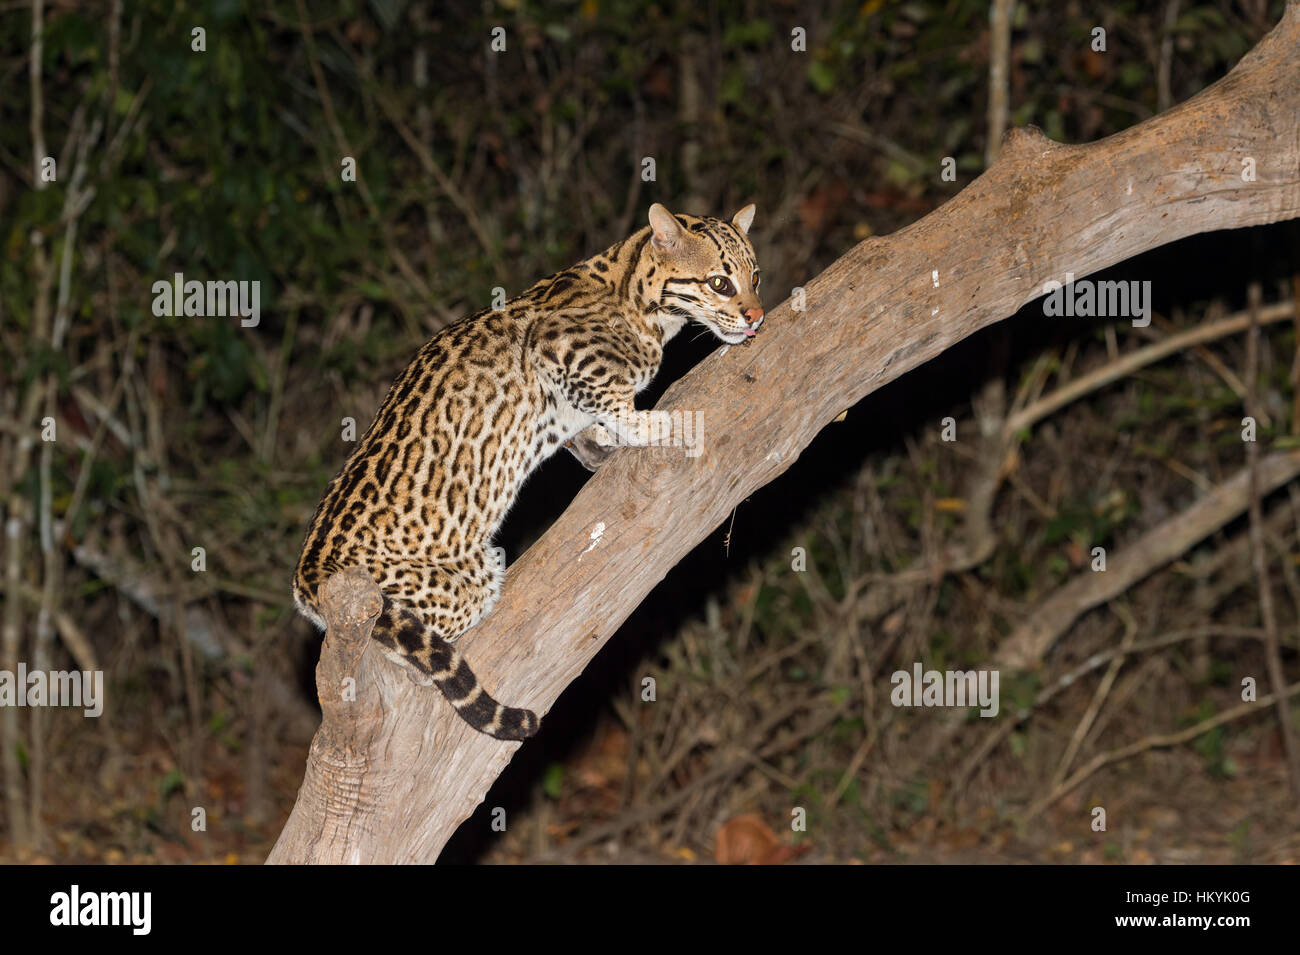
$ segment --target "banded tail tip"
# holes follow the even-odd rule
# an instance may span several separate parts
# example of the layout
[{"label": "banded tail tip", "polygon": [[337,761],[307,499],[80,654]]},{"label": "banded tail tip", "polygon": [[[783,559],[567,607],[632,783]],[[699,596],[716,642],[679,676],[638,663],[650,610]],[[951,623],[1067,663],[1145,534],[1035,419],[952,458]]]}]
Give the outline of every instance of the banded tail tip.
[{"label": "banded tail tip", "polygon": [[[467,695],[458,699],[448,698],[460,716],[474,728],[492,737],[504,740],[521,740],[534,736],[539,727],[539,717],[532,711],[524,708],[508,707],[495,701],[481,686],[476,684]],[[442,684],[443,691],[447,693],[447,685]]]},{"label": "banded tail tip", "polygon": [[488,727],[483,727],[482,731],[498,739],[507,740],[523,740],[534,736],[539,728],[539,719],[533,711],[521,708],[511,708],[501,707],[497,715]]}]

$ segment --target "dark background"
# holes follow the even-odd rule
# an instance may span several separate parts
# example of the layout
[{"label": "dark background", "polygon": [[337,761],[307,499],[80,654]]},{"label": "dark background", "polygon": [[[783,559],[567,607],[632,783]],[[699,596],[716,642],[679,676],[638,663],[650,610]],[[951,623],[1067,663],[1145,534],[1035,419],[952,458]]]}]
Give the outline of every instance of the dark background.
[{"label": "dark background", "polygon": [[[0,6],[0,480],[3,662],[104,669],[109,703],[98,721],[65,710],[4,711],[0,861],[261,862],[292,804],[316,716],[311,677],[320,637],[293,612],[287,585],[307,521],[325,484],[348,453],[338,422],[351,415],[363,430],[389,383],[425,338],[448,322],[611,244],[642,224],[649,204],[726,217],[751,200],[766,303],[774,305],[862,238],[894,231],[943,203],[985,169],[990,32],[988,2],[428,4],[373,0],[368,3],[43,3],[39,77],[31,78],[33,4]],[[1068,769],[1152,734],[1175,732],[1238,705],[1243,676],[1266,683],[1259,602],[1243,517],[1074,626],[1039,672],[1004,675],[999,720],[968,720],[945,742],[942,710],[896,710],[888,700],[893,669],[975,667],[1104,545],[1110,558],[1241,470],[1245,335],[1228,336],[1145,367],[1053,413],[1022,437],[993,506],[991,556],[960,572],[907,576],[962,539],[977,445],[939,441],[942,417],[974,436],[973,402],[997,394],[1020,406],[1153,340],[1243,309],[1252,282],[1267,304],[1294,297],[1300,230],[1292,224],[1200,236],[1150,252],[1097,277],[1152,281],[1157,318],[1145,335],[1124,322],[1046,319],[1038,302],[862,401],[674,569],[565,695],[443,856],[453,861],[693,861],[717,858],[717,837],[764,861],[1295,861],[1300,845],[1277,721],[1271,709],[1101,769],[1033,815],[1096,696],[1100,709]],[[1009,120],[1084,143],[1127,128],[1212,84],[1279,20],[1281,2],[1018,3],[1011,34]],[[1300,503],[1292,486],[1262,502],[1283,664],[1295,673]],[[180,270],[187,278],[261,281],[262,321],[153,316],[151,284]],[[1187,641],[1125,657],[1109,689],[1096,669],[1038,708],[966,779],[956,769],[1014,711],[1094,653],[1116,647],[1129,626],[1140,641],[1197,630]],[[1259,435],[1261,453],[1295,444],[1292,323],[1263,329],[1255,386],[1269,418]],[[565,454],[531,480],[499,543],[518,556],[564,507],[587,474]],[[649,399],[717,345],[682,335]],[[56,157],[58,181],[36,182],[36,155]],[[491,806],[507,807],[507,832],[489,830]],[[791,572],[791,548],[807,548],[810,571]],[[359,181],[341,181],[341,157],[355,157]],[[654,705],[639,702],[645,675],[659,684]],[[791,808],[807,810],[807,832],[790,832]],[[506,52],[488,50],[495,26],[507,29]],[[1108,808],[1108,831],[1090,829],[1096,805]],[[791,51],[792,28],[806,29],[807,52]],[[1089,49],[1094,27],[1106,29],[1107,52]],[[946,156],[957,160],[957,182],[938,176]],[[656,158],[656,182],[640,179],[644,156]],[[207,831],[191,831],[193,808],[205,808]],[[48,415],[59,439],[39,440]]]}]

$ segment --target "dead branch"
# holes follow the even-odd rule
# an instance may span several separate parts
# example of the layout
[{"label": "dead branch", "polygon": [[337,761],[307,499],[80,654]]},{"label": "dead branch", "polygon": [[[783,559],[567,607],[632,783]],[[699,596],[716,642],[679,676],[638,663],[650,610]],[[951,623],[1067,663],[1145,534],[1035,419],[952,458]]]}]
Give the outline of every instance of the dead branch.
[{"label": "dead branch", "polygon": [[[111,585],[121,594],[156,619],[161,627],[174,630],[180,639],[199,652],[206,661],[228,661],[248,657],[250,646],[197,600],[206,594],[196,589],[177,590],[162,574],[154,572],[119,551],[102,550],[91,544],[78,544],[70,552],[76,563]],[[270,672],[261,672],[258,677],[264,690],[276,707],[288,736],[304,740],[313,730],[315,714],[297,687]],[[58,614],[55,621],[75,657],[81,662],[89,651],[69,641],[77,632],[68,628],[65,614]],[[272,602],[275,597],[252,587],[240,591],[256,600]],[[96,669],[82,662],[83,669]]]},{"label": "dead branch", "polygon": [[[1084,571],[1036,606],[1026,619],[999,648],[995,666],[1018,672],[1035,666],[1082,614],[1115,598],[1211,534],[1247,511],[1252,495],[1252,471],[1248,466],[1190,507],[1153,528],[1122,551],[1108,556],[1106,572]],[[1300,476],[1300,452],[1275,452],[1259,462],[1258,489],[1265,496]]]},{"label": "dead branch", "polygon": [[[668,390],[660,407],[702,413],[706,450],[694,459],[677,447],[618,451],[591,480],[550,530],[512,567],[502,600],[491,616],[461,640],[461,647],[495,696],[544,713],[661,578],[750,493],[781,475],[829,421],[868,394],[1041,295],[1046,281],[1086,275],[1160,245],[1200,232],[1265,224],[1300,216],[1300,2],[1292,0],[1281,23],[1222,80],[1174,109],[1092,145],[1053,144],[1035,129],[1012,130],[994,166],[943,207],[891,237],[868,239],[803,286],[807,311],[792,312],[789,302],[770,311],[769,329],[755,348],[720,350]],[[341,673],[356,676],[356,702],[327,705],[298,801],[269,862],[434,861],[448,837],[483,798],[516,747],[478,734],[456,717],[440,695],[413,684],[366,644],[354,666],[360,633],[350,629],[327,640],[317,678],[335,696]],[[1298,456],[1278,455],[1261,462],[1261,477],[1298,473]],[[1256,162],[1253,182],[1242,179],[1243,158]]]},{"label": "dead branch", "polygon": [[1058,678],[1055,682],[1040,690],[1030,706],[1013,712],[986,736],[984,741],[972,752],[953,775],[944,803],[950,809],[977,769],[986,763],[990,755],[1030,716],[1083,677],[1103,666],[1136,654],[1165,648],[1187,640],[1215,639],[1248,639],[1263,640],[1266,634],[1260,629],[1229,627],[1202,627],[1189,630],[1179,631],[1093,655]]},{"label": "dead branch", "polygon": [[1120,652],[1111,663],[1096,689],[1086,711],[1076,726],[1052,779],[1053,786],[1058,785],[1066,776],[1105,702],[1124,663],[1124,654],[1129,652],[1138,634],[1138,624],[1130,611],[1121,602],[1115,604],[1112,609],[1123,621],[1125,632],[1120,645]]},{"label": "dead branch", "polygon": [[[1224,319],[1208,322],[1171,335],[1145,347],[1122,355],[1117,359],[1071,381],[1010,416],[1005,425],[1007,435],[1016,434],[1093,391],[1133,374],[1140,369],[1193,346],[1248,331],[1251,326],[1251,312],[1244,311]],[[1287,300],[1261,307],[1257,318],[1261,325],[1285,320],[1293,317],[1300,302]]]},{"label": "dead branch", "polygon": [[1268,694],[1255,701],[1242,704],[1175,733],[1151,735],[1121,748],[1098,755],[1054,788],[1052,792],[1031,806],[1025,816],[1025,820],[1031,820],[1056,801],[1106,765],[1124,760],[1154,748],[1168,748],[1186,743],[1221,725],[1251,715],[1283,698],[1288,698],[1300,693],[1300,682],[1285,687],[1277,694]]},{"label": "dead branch", "polygon": [[[1270,682],[1277,700],[1277,713],[1293,796],[1300,799],[1300,757],[1291,724],[1287,695],[1283,690],[1286,681],[1280,655],[1278,630],[1266,549],[1261,499],[1266,491],[1262,485],[1260,471],[1260,451],[1257,441],[1252,440],[1245,443],[1249,475],[1248,496],[1249,536],[1253,567],[1259,592],[1261,618],[1266,634],[1266,659]],[[1260,327],[1258,317],[1261,301],[1261,291],[1258,283],[1252,283],[1247,291],[1251,325],[1247,338],[1246,373],[1247,396],[1244,408],[1247,415],[1258,421],[1261,407],[1258,397]]]}]

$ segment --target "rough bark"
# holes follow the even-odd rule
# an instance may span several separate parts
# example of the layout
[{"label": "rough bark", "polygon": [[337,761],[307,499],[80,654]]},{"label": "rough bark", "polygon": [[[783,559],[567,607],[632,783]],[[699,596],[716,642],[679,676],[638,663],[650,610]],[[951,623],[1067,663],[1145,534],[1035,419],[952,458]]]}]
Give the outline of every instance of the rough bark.
[{"label": "rough bark", "polygon": [[[620,451],[591,479],[556,523],[511,569],[500,605],[460,645],[497,698],[544,713],[660,579],[747,496],[785,471],[825,425],[859,399],[1039,296],[1046,281],[1081,277],[1153,248],[1200,232],[1266,224],[1300,216],[1300,5],[1292,0],[1281,23],[1223,79],[1195,98],[1120,134],[1086,146],[1057,145],[1033,129],[1011,130],[993,167],[942,208],[892,236],[866,240],[806,284],[806,312],[792,312],[788,302],[772,310],[755,347],[719,350],[667,391],[659,407],[697,412],[704,424],[702,455],[690,459],[680,447]],[[449,836],[483,798],[518,746],[496,741],[469,729],[434,690],[417,686],[366,643],[365,600],[373,601],[373,585],[354,576],[344,578],[317,676],[325,711],[297,803],[269,862],[427,862],[435,859]],[[356,676],[356,703],[336,703],[344,673]],[[1255,181],[1242,181],[1243,159],[1254,159]]]}]

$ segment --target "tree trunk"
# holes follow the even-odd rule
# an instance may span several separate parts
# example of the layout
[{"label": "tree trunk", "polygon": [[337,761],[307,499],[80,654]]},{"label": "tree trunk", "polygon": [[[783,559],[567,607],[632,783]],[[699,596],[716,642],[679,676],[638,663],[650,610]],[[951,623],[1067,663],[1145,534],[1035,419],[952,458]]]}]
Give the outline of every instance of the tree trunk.
[{"label": "tree trunk", "polygon": [[[747,496],[784,472],[827,423],[862,397],[1041,295],[1046,281],[1087,274],[1195,233],[1271,223],[1300,216],[1300,4],[1291,0],[1281,23],[1223,79],[1187,102],[1105,141],[1078,147],[1052,143],[1034,128],[1010,131],[994,166],[946,205],[891,237],[867,239],[805,285],[806,311],[794,312],[788,302],[772,310],[754,347],[720,349],[667,391],[659,407],[696,413],[703,424],[701,456],[688,458],[681,447],[620,450],[594,475],[551,529],[512,567],[496,610],[459,644],[496,698],[544,713],[663,576]],[[329,631],[316,676],[325,717],[313,743],[302,790],[268,862],[431,862],[504,768],[518,744],[498,742],[469,728],[436,691],[415,685],[366,640],[378,605],[377,589],[362,573],[337,574],[325,599]],[[355,678],[355,702],[340,699],[346,677]]]}]

